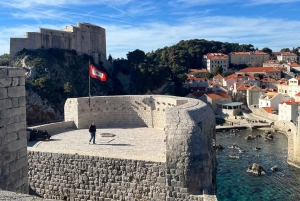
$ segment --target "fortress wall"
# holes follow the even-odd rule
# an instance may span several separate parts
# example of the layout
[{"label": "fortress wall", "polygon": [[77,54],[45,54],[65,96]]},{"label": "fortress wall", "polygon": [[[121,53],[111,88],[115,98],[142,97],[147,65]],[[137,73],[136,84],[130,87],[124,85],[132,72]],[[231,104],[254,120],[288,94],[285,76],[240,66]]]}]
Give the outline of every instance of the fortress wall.
[{"label": "fortress wall", "polygon": [[[67,130],[74,129],[74,121],[65,121],[63,122],[59,122],[47,124],[40,125],[38,126],[28,127],[31,128],[32,128],[40,130],[45,130],[50,134],[52,135],[53,133],[60,132]],[[29,139],[29,135],[27,137],[27,139]],[[27,133],[29,134],[30,132]]]},{"label": "fortress wall", "polygon": [[10,43],[10,64],[16,53],[24,49],[31,49],[46,48],[44,49],[55,48],[73,50],[73,49],[77,51],[78,55],[87,54],[93,56],[96,52],[98,55],[98,57],[94,57],[95,62],[98,63],[100,58],[108,69],[112,65],[108,65],[106,57],[106,42],[105,29],[96,25],[85,23],[77,23],[77,27],[69,26],[64,29],[60,30],[56,30],[40,28],[39,32],[27,32],[24,38],[11,38]]},{"label": "fortress wall", "polygon": [[25,70],[17,68],[0,67],[0,189],[18,192],[21,193],[28,193],[28,185],[27,181],[28,177],[27,140],[25,126],[26,128],[26,111],[25,88]]},{"label": "fortress wall", "polygon": [[[216,156],[212,144],[215,139],[215,118],[211,107],[207,104],[201,101],[191,99],[188,103],[172,108],[167,108],[166,115],[166,126],[165,130],[167,138],[167,145],[166,149],[167,167],[170,171],[173,179],[179,176],[179,180],[171,179],[171,183],[174,182],[178,187],[187,188],[188,193],[197,195],[202,193],[203,190],[212,193],[216,190]],[[175,171],[177,175],[172,175]]]},{"label": "fortress wall", "polygon": [[[55,199],[60,200],[62,196],[67,196],[68,200],[97,200],[101,201],[126,200],[141,200],[148,201],[153,200],[160,201],[164,200],[173,201],[177,200],[196,201],[205,201],[205,195],[189,195],[187,188],[183,188],[178,185],[181,179],[180,170],[166,170],[166,163],[133,160],[79,155],[38,152],[28,151],[29,170],[28,175],[30,187],[39,195],[47,199]],[[214,199],[210,198],[211,201],[216,199]]]},{"label": "fortress wall", "polygon": [[167,107],[174,107],[177,103],[177,98],[166,96],[101,96],[97,97],[91,97],[89,106],[89,98],[71,98],[66,100],[65,107],[65,121],[71,121],[73,120],[77,128],[88,128],[92,121],[94,121],[98,127],[152,127],[160,129],[164,129],[166,120],[165,112]]},{"label": "fortress wall", "polygon": [[252,107],[249,109],[254,113],[252,114],[267,118],[269,120],[277,121],[278,119],[278,115],[269,113],[264,110],[265,109]]}]

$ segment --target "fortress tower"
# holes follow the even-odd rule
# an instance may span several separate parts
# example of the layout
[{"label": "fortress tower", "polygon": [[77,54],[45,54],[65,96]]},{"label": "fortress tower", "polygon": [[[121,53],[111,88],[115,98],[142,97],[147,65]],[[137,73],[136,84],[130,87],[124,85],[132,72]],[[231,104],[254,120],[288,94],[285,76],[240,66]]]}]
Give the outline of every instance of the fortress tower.
[{"label": "fortress tower", "polygon": [[25,48],[26,49],[36,49],[43,48],[47,49],[52,48],[56,48],[70,50],[75,50],[80,55],[85,54],[93,56],[95,64],[102,61],[104,66],[107,68],[109,67],[109,63],[106,58],[106,36],[105,29],[99,26],[87,23],[77,23],[77,26],[72,26],[74,25],[67,26],[63,29],[59,30],[40,28],[39,32],[28,32],[25,34],[25,38],[10,38],[10,64],[17,53]]}]

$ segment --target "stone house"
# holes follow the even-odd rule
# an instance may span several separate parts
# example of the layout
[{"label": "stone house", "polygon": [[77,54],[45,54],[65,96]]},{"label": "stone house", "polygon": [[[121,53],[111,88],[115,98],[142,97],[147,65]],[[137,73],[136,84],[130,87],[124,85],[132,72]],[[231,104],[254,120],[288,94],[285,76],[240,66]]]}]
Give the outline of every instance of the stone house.
[{"label": "stone house", "polygon": [[222,75],[221,74],[217,74],[217,75],[213,77],[213,81],[221,85],[223,84],[223,79],[224,79]]},{"label": "stone house", "polygon": [[260,86],[262,89],[269,88],[277,88],[277,80],[274,79],[269,77],[263,77],[265,78],[260,79]]},{"label": "stone house", "polygon": [[262,66],[262,64],[266,61],[270,59],[270,55],[267,53],[259,51],[253,51],[249,52],[232,52],[229,54],[230,60],[230,64],[233,64],[238,65],[243,64],[253,66]]},{"label": "stone house", "polygon": [[300,92],[300,78],[292,78],[288,80],[284,80],[282,79],[277,82],[277,84],[278,92],[282,94],[287,94],[291,97],[295,97],[296,94]]},{"label": "stone house", "polygon": [[228,71],[229,63],[229,59],[228,55],[221,53],[209,53],[203,56],[203,63],[206,67],[208,71],[208,72],[212,72],[213,68],[218,66],[223,68],[223,72],[227,72]]},{"label": "stone house", "polygon": [[287,62],[297,61],[297,55],[295,53],[291,52],[279,52],[281,53],[277,55],[277,59],[278,61]]},{"label": "stone house", "polygon": [[265,91],[256,85],[254,85],[247,89],[246,93],[248,94],[246,96],[247,100],[247,104],[248,106],[255,105],[259,105],[259,99],[261,96],[261,95],[265,94]]},{"label": "stone house", "polygon": [[224,92],[221,92],[217,93],[205,93],[201,96],[198,98],[206,103],[207,103],[212,107],[215,114],[216,114],[218,106],[217,103],[223,103],[232,102],[232,100],[231,96]]},{"label": "stone house", "polygon": [[291,98],[286,94],[284,95],[279,93],[273,92],[268,92],[268,93],[261,95],[261,97],[259,99],[259,108],[266,107],[271,107],[275,109],[276,110],[278,110],[279,104],[279,103],[283,101],[287,101]]},{"label": "stone house", "polygon": [[263,74],[267,76],[267,77],[271,77],[277,80],[281,78],[281,70],[277,69],[278,68],[268,67],[249,67],[247,68],[241,69],[241,70],[234,73],[239,74],[245,74],[245,73],[254,75],[255,74]]},{"label": "stone house", "polygon": [[278,120],[283,121],[288,121],[297,122],[298,115],[298,107],[300,106],[300,102],[296,102],[294,98],[289,99],[291,100],[285,101],[280,102],[278,110]]}]

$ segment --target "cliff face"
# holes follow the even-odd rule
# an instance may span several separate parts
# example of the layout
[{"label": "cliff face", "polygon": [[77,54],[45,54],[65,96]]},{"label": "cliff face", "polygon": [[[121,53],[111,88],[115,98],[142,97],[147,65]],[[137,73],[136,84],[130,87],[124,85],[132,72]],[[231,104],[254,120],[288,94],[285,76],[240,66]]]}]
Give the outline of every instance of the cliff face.
[{"label": "cliff face", "polygon": [[[86,55],[78,56],[75,51],[71,51],[55,49],[49,49],[27,50],[23,49],[13,60],[12,66],[21,67],[26,68],[26,92],[27,126],[64,120],[63,119],[63,109],[66,98],[79,97],[84,97],[88,96],[89,82],[89,78],[88,74],[89,68],[89,61],[93,59]],[[121,82],[114,76],[100,65],[94,64],[97,68],[107,72],[108,76],[108,79],[105,83],[95,79],[91,79],[91,96],[124,94],[122,82],[127,83],[126,78],[124,76]]]}]

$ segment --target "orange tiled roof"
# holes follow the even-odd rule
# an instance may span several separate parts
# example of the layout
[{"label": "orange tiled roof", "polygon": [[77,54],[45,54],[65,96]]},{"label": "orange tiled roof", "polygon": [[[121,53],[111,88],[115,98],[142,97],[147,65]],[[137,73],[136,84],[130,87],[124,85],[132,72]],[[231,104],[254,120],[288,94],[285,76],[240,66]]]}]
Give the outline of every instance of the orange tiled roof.
[{"label": "orange tiled roof", "polygon": [[283,56],[297,56],[295,53],[291,52],[281,52],[279,53]]},{"label": "orange tiled roof", "polygon": [[224,77],[220,74],[218,74],[212,78],[216,78],[214,79],[218,78],[222,78]]},{"label": "orange tiled roof", "polygon": [[254,72],[279,72],[281,71],[273,67],[247,67],[249,68],[242,69],[238,72],[245,72],[243,73],[249,72],[247,73]]},{"label": "orange tiled roof", "polygon": [[228,59],[228,55],[221,53],[209,53],[205,55],[208,59],[213,60],[227,59],[226,60]]},{"label": "orange tiled roof", "polygon": [[280,104],[284,104],[284,103],[288,105],[291,105],[300,104],[300,102],[296,102],[294,98],[289,99],[291,100],[285,101],[280,102]]},{"label": "orange tiled roof", "polygon": [[[250,55],[251,52],[231,52],[230,55]],[[260,51],[256,51],[254,52],[253,53],[253,54],[258,55],[267,55],[267,53]]]},{"label": "orange tiled roof", "polygon": [[277,81],[275,79],[271,78],[267,77],[269,78],[264,78],[259,81],[264,82],[270,82],[268,83],[272,82],[270,83],[276,83]]},{"label": "orange tiled roof", "polygon": [[193,75],[189,74],[187,74],[187,81],[207,81],[207,78],[198,78]]},{"label": "orange tiled roof", "polygon": [[206,94],[206,95],[212,99],[229,98],[231,98],[231,96],[224,92],[217,93],[213,93],[209,92],[204,94]]},{"label": "orange tiled roof", "polygon": [[299,91],[296,95],[295,93],[295,96],[300,96],[300,92]]},{"label": "orange tiled roof", "polygon": [[243,84],[237,88],[237,91],[246,91],[247,90],[251,87],[250,84]]},{"label": "orange tiled roof", "polygon": [[299,67],[300,65],[295,62],[294,61],[291,65],[290,63],[290,67]]},{"label": "orange tiled roof", "polygon": [[280,62],[277,60],[268,60],[263,63],[275,64],[279,64]]},{"label": "orange tiled roof", "polygon": [[276,110],[272,107],[262,107],[263,109],[269,113],[274,113],[272,112]]},{"label": "orange tiled roof", "polygon": [[206,73],[207,71],[207,69],[203,69],[205,68],[201,69],[189,69],[189,72],[198,73]]}]

